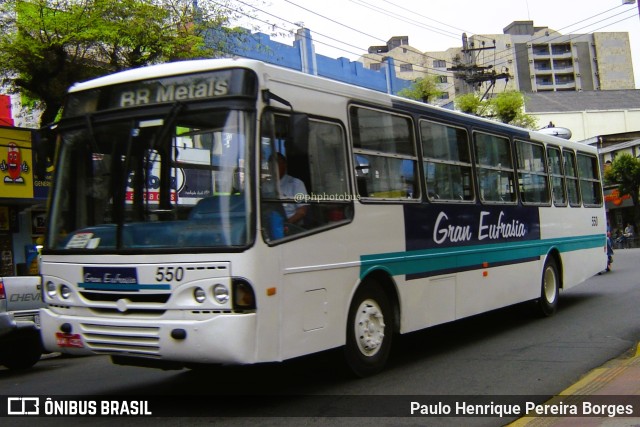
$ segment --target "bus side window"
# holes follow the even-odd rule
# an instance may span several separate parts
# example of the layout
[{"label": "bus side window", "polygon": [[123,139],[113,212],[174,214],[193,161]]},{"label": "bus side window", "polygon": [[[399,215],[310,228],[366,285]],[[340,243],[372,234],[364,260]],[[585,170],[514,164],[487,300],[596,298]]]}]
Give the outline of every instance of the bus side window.
[{"label": "bus side window", "polygon": [[521,198],[523,203],[528,204],[541,204],[545,205],[550,203],[550,197],[545,150],[542,144],[524,141],[515,140],[518,175],[518,179]]},{"label": "bus side window", "polygon": [[353,130],[354,160],[358,191],[360,198],[384,200],[397,200],[418,199],[420,195],[418,180],[418,166],[412,121],[408,117],[381,111],[353,106],[350,111],[350,118]]},{"label": "bus side window", "polygon": [[553,201],[555,206],[567,206],[567,201],[565,187],[565,178],[562,169],[562,160],[560,150],[558,147],[547,146],[547,154],[552,187]]},{"label": "bus side window", "polygon": [[515,178],[511,153],[511,145],[508,138],[501,137],[479,132],[474,133],[474,146],[476,154],[476,162],[480,192],[481,201],[492,203],[515,203],[517,199],[515,187]]},{"label": "bus side window", "polygon": [[588,207],[598,207],[602,205],[602,189],[597,158],[595,156],[582,153],[578,153],[577,157],[578,163],[578,171],[580,188],[584,205]]},{"label": "bus side window", "polygon": [[308,165],[310,181],[309,194],[309,212],[305,222],[306,229],[313,229],[351,219],[353,214],[353,202],[348,184],[348,176],[346,138],[342,127],[335,123],[326,121],[312,120],[309,125]]},{"label": "bus side window", "polygon": [[[346,152],[346,140],[342,126],[328,121],[308,120],[308,138],[292,139],[288,127],[290,123],[285,115],[277,114],[275,118],[275,142],[266,131],[269,127],[264,123],[261,144],[261,195],[262,227],[265,240],[272,241],[304,233],[322,227],[350,220],[353,214],[352,200],[348,186]],[[285,194],[276,190],[282,190],[280,179],[275,171],[278,165],[272,160],[274,154],[286,162],[286,174],[303,183],[305,191],[300,191],[296,194]],[[291,223],[287,212],[303,207],[303,218]]]},{"label": "bus side window", "polygon": [[570,206],[580,206],[580,197],[579,186],[575,154],[572,150],[567,149],[563,149],[562,153],[564,161],[564,172],[566,179],[568,199]]},{"label": "bus side window", "polygon": [[420,122],[421,140],[424,158],[424,166],[428,198],[433,201],[471,201],[475,199],[473,188],[470,149],[466,130],[462,128],[457,128],[424,120]]}]

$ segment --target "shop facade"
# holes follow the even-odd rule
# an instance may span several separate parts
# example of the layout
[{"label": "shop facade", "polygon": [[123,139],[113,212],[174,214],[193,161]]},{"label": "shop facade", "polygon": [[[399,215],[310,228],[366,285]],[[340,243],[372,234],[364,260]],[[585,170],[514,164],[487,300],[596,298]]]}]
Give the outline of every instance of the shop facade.
[{"label": "shop facade", "polygon": [[20,128],[8,126],[0,126],[0,275],[4,276],[38,274],[38,245],[44,236],[46,223],[46,206],[51,177],[46,164],[42,164],[43,156],[38,155],[39,141],[37,132],[33,129]]}]

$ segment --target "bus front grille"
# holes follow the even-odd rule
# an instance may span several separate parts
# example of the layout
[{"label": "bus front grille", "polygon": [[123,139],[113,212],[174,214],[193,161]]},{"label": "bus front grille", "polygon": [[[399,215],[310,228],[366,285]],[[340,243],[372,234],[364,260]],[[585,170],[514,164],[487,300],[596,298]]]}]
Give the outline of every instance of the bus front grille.
[{"label": "bus front grille", "polygon": [[85,344],[93,351],[98,353],[115,354],[130,354],[159,357],[159,327],[153,327],[127,326],[102,325],[87,323],[81,323],[82,334]]}]

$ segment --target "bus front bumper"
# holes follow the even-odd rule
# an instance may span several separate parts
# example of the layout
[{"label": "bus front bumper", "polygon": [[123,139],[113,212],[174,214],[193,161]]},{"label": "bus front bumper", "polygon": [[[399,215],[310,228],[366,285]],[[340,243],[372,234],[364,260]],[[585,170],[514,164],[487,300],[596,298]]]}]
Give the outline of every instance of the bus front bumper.
[{"label": "bus front bumper", "polygon": [[188,363],[217,364],[248,364],[258,362],[256,355],[256,314],[216,314],[205,320],[175,320],[102,318],[62,315],[56,313],[44,307],[40,312],[41,322],[41,332],[44,345],[48,351],[79,355],[100,354],[119,356],[147,358]]}]

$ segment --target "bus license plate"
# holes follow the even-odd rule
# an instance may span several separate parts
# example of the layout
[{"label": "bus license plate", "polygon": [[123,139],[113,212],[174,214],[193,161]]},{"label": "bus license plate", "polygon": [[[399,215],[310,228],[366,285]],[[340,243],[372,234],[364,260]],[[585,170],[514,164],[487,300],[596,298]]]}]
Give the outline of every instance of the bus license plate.
[{"label": "bus license plate", "polygon": [[64,348],[84,348],[80,334],[66,334],[68,333],[56,332],[56,338],[57,346]]}]

